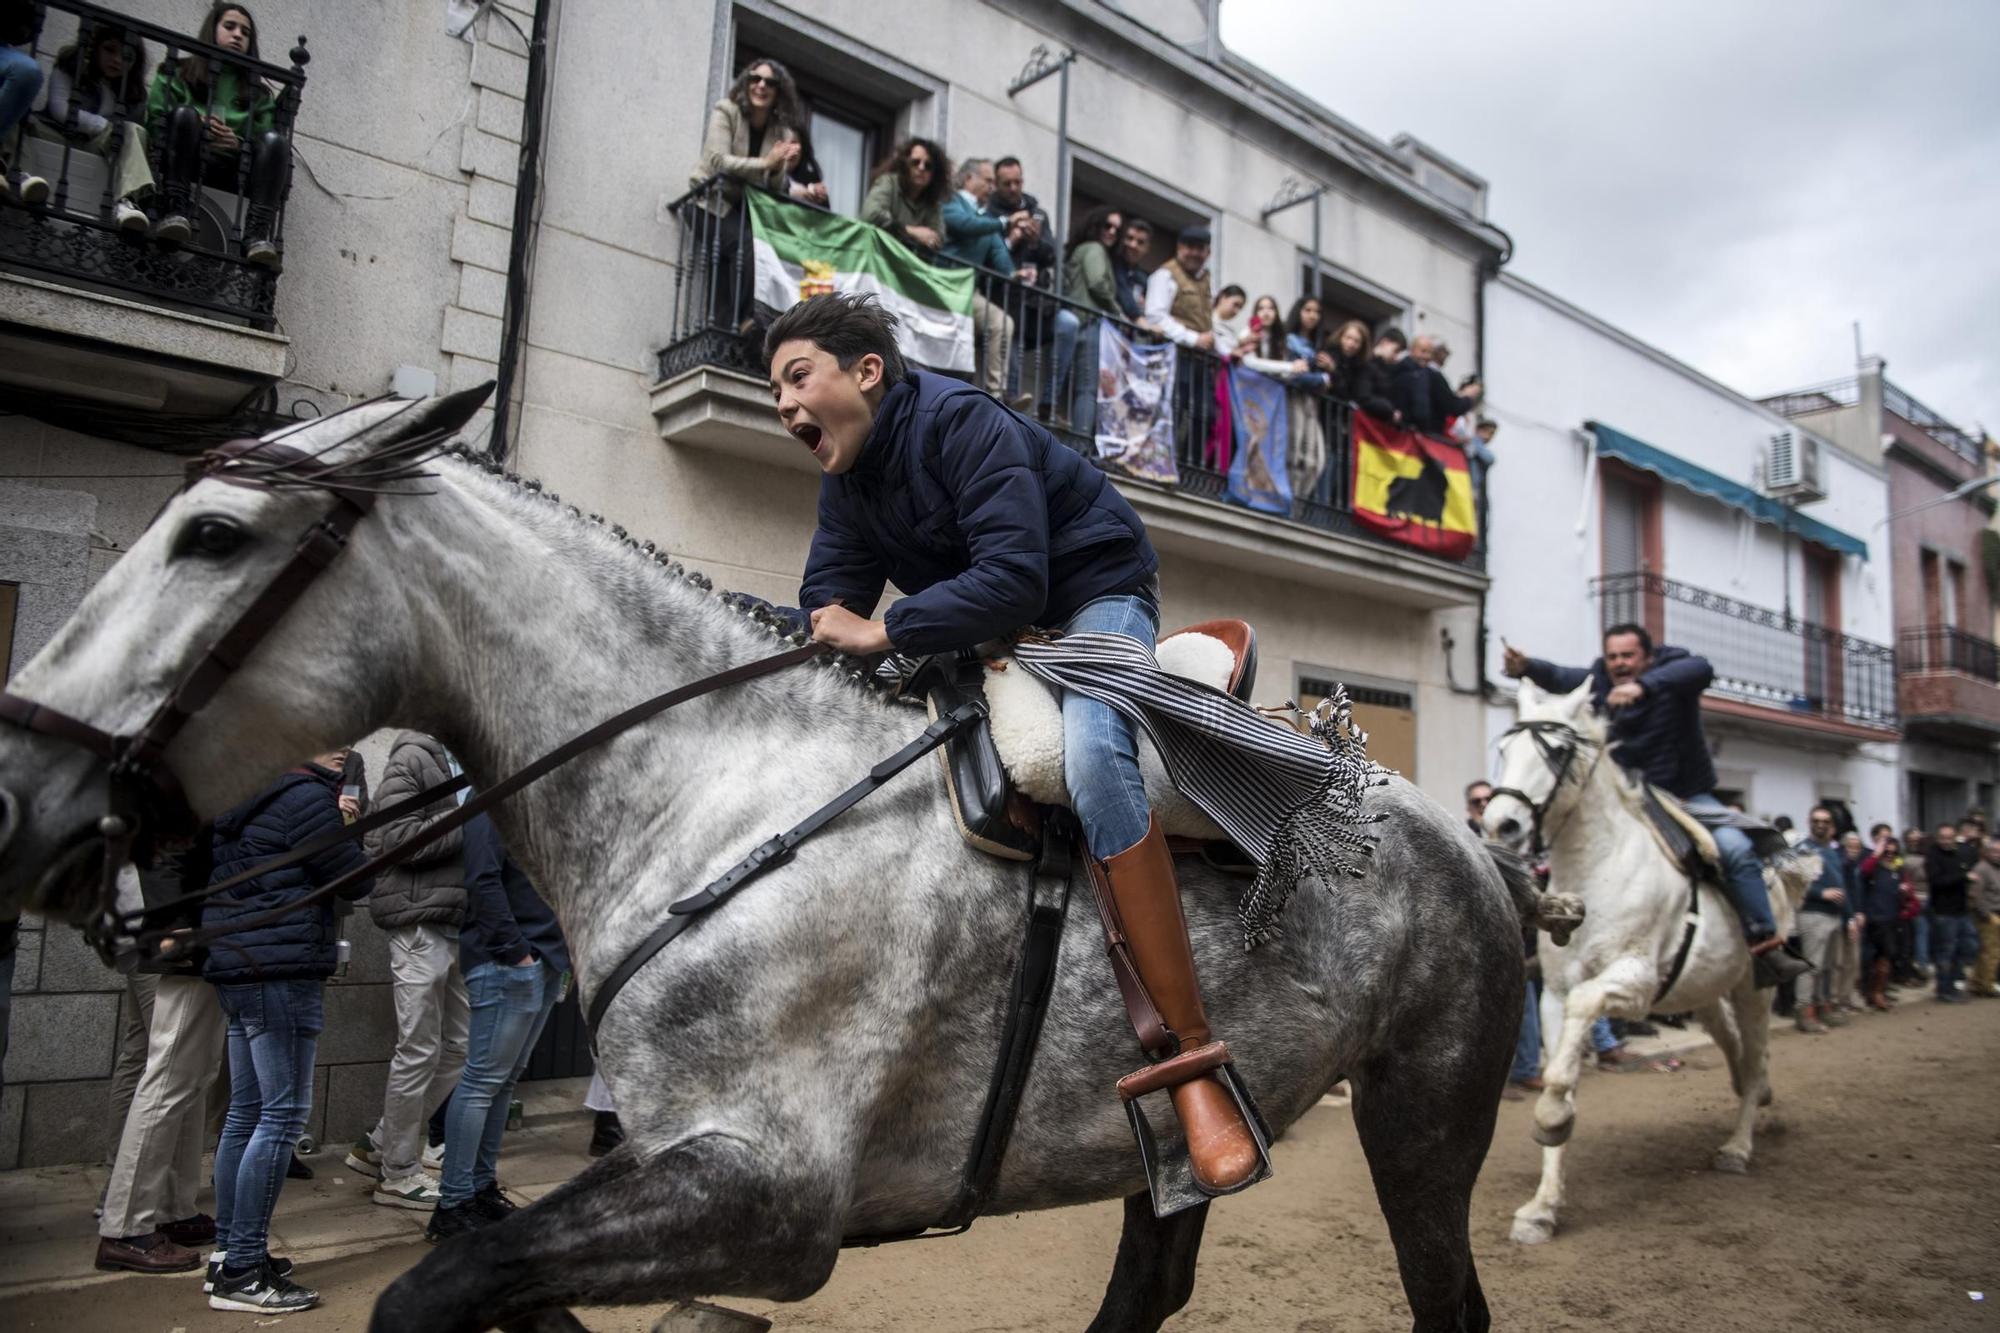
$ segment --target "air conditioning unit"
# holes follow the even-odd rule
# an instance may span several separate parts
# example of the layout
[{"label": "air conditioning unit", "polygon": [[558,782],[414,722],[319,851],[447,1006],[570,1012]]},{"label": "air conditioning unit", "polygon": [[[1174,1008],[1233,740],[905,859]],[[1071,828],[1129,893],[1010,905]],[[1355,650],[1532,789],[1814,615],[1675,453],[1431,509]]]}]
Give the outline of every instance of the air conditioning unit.
[{"label": "air conditioning unit", "polygon": [[1810,503],[1824,498],[1818,439],[1791,426],[1774,431],[1768,438],[1763,461],[1764,492],[1768,496],[1795,504]]}]

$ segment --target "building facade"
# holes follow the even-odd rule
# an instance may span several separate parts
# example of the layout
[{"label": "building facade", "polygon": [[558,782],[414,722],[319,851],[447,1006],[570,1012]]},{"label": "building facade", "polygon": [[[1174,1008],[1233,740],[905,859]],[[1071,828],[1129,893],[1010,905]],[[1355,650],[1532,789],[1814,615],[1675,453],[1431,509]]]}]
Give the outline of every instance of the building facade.
[{"label": "building facade", "polygon": [[[1884,464],[1848,455],[1753,401],[1511,273],[1492,283],[1487,297],[1488,361],[1495,389],[1487,411],[1500,425],[1490,474],[1490,676],[1499,681],[1502,640],[1540,658],[1583,666],[1597,657],[1603,627],[1629,621],[1711,660],[1717,680],[1704,701],[1704,724],[1723,796],[1764,817],[1788,814],[1797,822],[1818,801],[1839,800],[1861,821],[1897,818],[1898,695],[1892,648],[1894,588],[1880,543],[1869,540],[1888,510],[1891,489]],[[1817,454],[1813,492],[1770,484],[1774,438],[1801,457]],[[1495,738],[1515,718],[1511,698],[1502,696],[1488,712],[1486,734]]]},{"label": "building facade", "polygon": [[1831,440],[1849,457],[1879,460],[1889,479],[1889,510],[1880,540],[1893,551],[1893,614],[1898,652],[1900,705],[1905,727],[1905,806],[1909,819],[1931,829],[1974,808],[1992,815],[2000,773],[2000,652],[1991,637],[1999,604],[1989,527],[1995,513],[1991,466],[1982,436],[1952,424],[1889,380],[1881,357],[1863,357],[1853,378],[1783,394],[1767,400],[1774,409]]},{"label": "building facade", "polygon": [[[384,393],[448,391],[499,378],[507,390],[502,432],[486,412],[469,432],[573,502],[659,544],[724,587],[794,602],[818,489],[811,462],[778,430],[761,375],[719,331],[688,262],[688,204],[709,109],[750,57],[780,58],[798,74],[833,206],[853,208],[869,164],[910,133],[939,139],[953,157],[1016,155],[1056,227],[1103,202],[1150,217],[1163,237],[1198,221],[1214,231],[1213,277],[1281,300],[1313,289],[1335,314],[1445,337],[1464,371],[1482,362],[1481,279],[1505,258],[1506,238],[1483,221],[1484,182],[1410,138],[1382,144],[1219,47],[1212,6],[830,0],[795,9],[765,0],[693,0],[341,6],[337,25],[305,0],[256,0],[263,67],[293,149],[277,270],[248,263],[242,195],[210,183],[199,201],[195,241],[178,251],[118,233],[104,164],[44,138],[22,152],[57,188],[49,207],[0,210],[0,579],[12,601],[7,661],[23,664],[172,493],[179,452]],[[1447,562],[1372,535],[1352,520],[1344,417],[1327,407],[1331,460],[1320,490],[1280,516],[1228,504],[1194,457],[1176,485],[1118,481],[1148,522],[1162,555],[1166,621],[1244,616],[1260,630],[1262,696],[1310,696],[1347,682],[1384,758],[1447,802],[1483,764],[1473,645],[1487,580],[1479,559]],[[25,929],[0,1125],[0,1167],[95,1155],[120,1019],[120,987],[66,929]],[[392,1028],[384,950],[362,912],[349,919],[355,961],[330,990],[313,1133],[334,1140],[365,1128],[378,1103]],[[197,50],[196,0],[117,0],[150,69]],[[37,51],[46,65],[78,25],[65,0],[49,0]],[[1072,53],[1067,75],[1009,93],[1023,67]],[[1265,216],[1267,204],[1318,189],[1316,202]]]}]

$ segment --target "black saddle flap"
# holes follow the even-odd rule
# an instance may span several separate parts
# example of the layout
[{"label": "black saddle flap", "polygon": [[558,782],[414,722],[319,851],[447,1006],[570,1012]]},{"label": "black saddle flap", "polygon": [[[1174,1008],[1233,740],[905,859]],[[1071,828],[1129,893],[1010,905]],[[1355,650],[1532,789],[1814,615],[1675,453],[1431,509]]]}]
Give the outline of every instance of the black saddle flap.
[{"label": "black saddle flap", "polygon": [[[1009,816],[1010,784],[992,735],[990,720],[983,714],[975,724],[959,731],[940,752],[947,784],[963,837],[976,848],[1007,859],[1034,860],[1040,855],[1040,839],[1018,826]],[[927,706],[934,720],[970,700],[983,697],[982,681],[983,665],[978,659],[954,663],[932,672],[926,683]]]}]

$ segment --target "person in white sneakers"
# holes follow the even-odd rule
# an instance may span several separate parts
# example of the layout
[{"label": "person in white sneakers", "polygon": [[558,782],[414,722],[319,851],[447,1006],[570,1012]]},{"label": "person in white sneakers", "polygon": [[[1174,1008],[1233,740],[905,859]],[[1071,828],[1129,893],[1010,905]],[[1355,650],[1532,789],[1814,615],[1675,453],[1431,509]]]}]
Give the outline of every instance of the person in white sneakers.
[{"label": "person in white sneakers", "polygon": [[[401,864],[383,869],[368,902],[371,918],[387,935],[398,1037],[389,1065],[381,1120],[347,1154],[346,1165],[379,1178],[372,1197],[376,1204],[426,1211],[437,1207],[438,1185],[423,1169],[439,1162],[425,1160],[425,1125],[456,1084],[465,1061],[469,1008],[457,943],[467,904],[461,831],[452,830]],[[379,809],[450,779],[459,770],[439,741],[415,730],[397,733],[372,803]],[[395,850],[457,807],[453,796],[443,796],[417,812],[395,820],[365,836],[365,850],[372,858]]]}]

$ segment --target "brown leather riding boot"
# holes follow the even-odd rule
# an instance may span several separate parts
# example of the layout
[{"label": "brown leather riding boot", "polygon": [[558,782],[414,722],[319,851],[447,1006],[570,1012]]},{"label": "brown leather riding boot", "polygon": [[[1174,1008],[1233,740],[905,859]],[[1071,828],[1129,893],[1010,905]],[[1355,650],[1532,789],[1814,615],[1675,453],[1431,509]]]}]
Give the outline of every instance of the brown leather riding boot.
[{"label": "brown leather riding boot", "polygon": [[[1233,1096],[1214,1071],[1217,1058],[1226,1059],[1226,1049],[1214,1043],[1203,1008],[1171,855],[1156,818],[1143,841],[1101,863],[1118,919],[1136,969],[1167,1027],[1180,1039],[1178,1057],[1197,1069],[1205,1063],[1196,1053],[1208,1046],[1206,1069],[1167,1087],[1187,1139],[1192,1175],[1204,1193],[1219,1194],[1242,1188],[1254,1179],[1262,1163],[1258,1145]],[[1144,1079],[1150,1071],[1142,1070],[1124,1082]],[[1170,1061],[1151,1068],[1168,1075]]]},{"label": "brown leather riding boot", "polygon": [[1879,1011],[1887,1011],[1891,1007],[1887,999],[1887,990],[1890,977],[1891,964],[1888,958],[1876,958],[1871,965],[1870,974],[1870,986],[1867,998],[1869,1006]]}]

